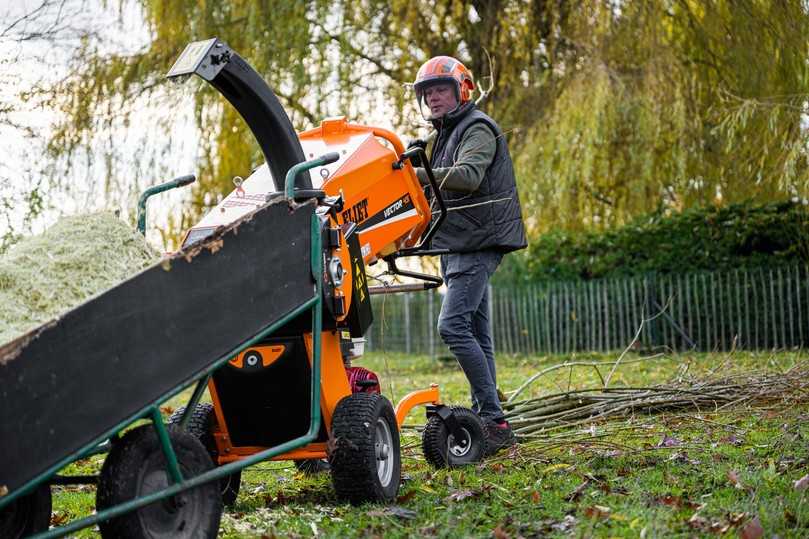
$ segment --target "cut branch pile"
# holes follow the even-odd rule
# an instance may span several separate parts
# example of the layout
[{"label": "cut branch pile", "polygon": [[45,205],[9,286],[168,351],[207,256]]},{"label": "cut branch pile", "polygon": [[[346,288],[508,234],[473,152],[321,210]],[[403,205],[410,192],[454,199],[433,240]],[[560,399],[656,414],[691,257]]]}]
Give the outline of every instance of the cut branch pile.
[{"label": "cut branch pile", "polygon": [[792,404],[809,401],[809,363],[800,363],[785,372],[759,371],[705,380],[691,380],[648,387],[597,388],[573,390],[530,399],[505,405],[506,416],[518,436],[541,435],[581,425],[616,418],[625,418],[634,414],[646,414],[689,411],[707,413],[742,404],[760,406],[787,401]]}]

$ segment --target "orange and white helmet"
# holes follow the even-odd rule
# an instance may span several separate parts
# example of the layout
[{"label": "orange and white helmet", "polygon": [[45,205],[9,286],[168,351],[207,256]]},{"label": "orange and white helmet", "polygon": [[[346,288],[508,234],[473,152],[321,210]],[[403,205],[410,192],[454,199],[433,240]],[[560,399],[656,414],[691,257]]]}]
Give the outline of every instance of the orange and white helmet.
[{"label": "orange and white helmet", "polygon": [[452,83],[455,88],[459,106],[471,100],[475,86],[471,72],[458,60],[449,56],[436,56],[424,63],[418,70],[414,86],[418,103],[422,105],[426,88],[438,83]]}]

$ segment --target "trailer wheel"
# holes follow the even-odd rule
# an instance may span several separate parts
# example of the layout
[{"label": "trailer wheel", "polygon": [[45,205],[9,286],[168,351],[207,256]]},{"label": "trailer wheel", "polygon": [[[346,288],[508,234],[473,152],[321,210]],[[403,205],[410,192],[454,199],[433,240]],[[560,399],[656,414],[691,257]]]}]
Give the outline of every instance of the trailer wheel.
[{"label": "trailer wheel", "polygon": [[485,433],[482,421],[473,411],[463,407],[450,407],[457,423],[463,434],[463,438],[457,441],[451,434],[441,418],[434,414],[428,421],[422,436],[422,447],[425,458],[435,468],[456,467],[478,462],[483,458],[485,446]]},{"label": "trailer wheel", "polygon": [[50,522],[52,507],[52,500],[51,489],[47,483],[36,488],[33,492],[18,499],[0,511],[0,538],[18,539],[39,532],[48,530]]},{"label": "trailer wheel", "polygon": [[[211,482],[182,492],[120,516],[101,522],[99,526],[103,537],[127,539],[190,538],[215,538],[218,532],[222,509],[222,502],[217,483]],[[172,484],[160,442],[153,425],[143,425],[128,432],[114,445],[103,464],[98,483],[96,505],[99,511],[163,489]],[[170,427],[168,431],[170,442],[176,454],[181,473],[185,479],[204,473],[214,468],[207,452],[197,438],[189,433]]]},{"label": "trailer wheel", "polygon": [[396,497],[400,484],[401,462],[399,432],[392,405],[385,397],[374,393],[356,393],[341,399],[335,410],[332,421],[333,448],[329,455],[332,481],[338,496],[354,504],[366,502],[390,502]]},{"label": "trailer wheel", "polygon": [[[208,452],[215,466],[217,464],[218,450],[212,434],[216,421],[213,403],[198,403],[192,413],[185,429],[200,440]],[[241,469],[225,477],[220,480],[220,488],[224,505],[229,507],[235,504],[240,489],[241,479]],[[186,407],[182,406],[176,409],[168,419],[168,425],[179,425]]]}]

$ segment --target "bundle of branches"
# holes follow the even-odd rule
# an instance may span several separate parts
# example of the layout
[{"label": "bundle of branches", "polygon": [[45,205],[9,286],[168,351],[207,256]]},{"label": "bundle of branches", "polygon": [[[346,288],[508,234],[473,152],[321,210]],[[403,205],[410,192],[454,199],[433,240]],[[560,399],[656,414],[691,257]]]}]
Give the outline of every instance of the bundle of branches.
[{"label": "bundle of branches", "polygon": [[649,387],[598,388],[573,390],[506,404],[507,418],[518,435],[543,434],[601,420],[621,418],[640,413],[646,414],[679,411],[711,412],[739,404],[762,405],[790,399],[793,403],[809,401],[809,363],[800,363],[785,372],[758,371],[704,380],[689,380]]}]

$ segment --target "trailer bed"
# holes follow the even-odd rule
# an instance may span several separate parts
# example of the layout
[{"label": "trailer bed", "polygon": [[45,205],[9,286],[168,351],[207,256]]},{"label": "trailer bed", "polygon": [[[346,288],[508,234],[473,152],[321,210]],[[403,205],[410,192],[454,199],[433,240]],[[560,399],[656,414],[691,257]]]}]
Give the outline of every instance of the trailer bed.
[{"label": "trailer bed", "polygon": [[275,322],[310,300],[314,294],[311,266],[311,220],[315,205],[307,203],[291,213],[287,204],[279,201],[251,214],[200,244],[194,245],[144,271],[9,345],[0,348],[0,493],[11,493],[81,450],[104,440],[125,422],[180,387],[189,384],[219,360]]}]

